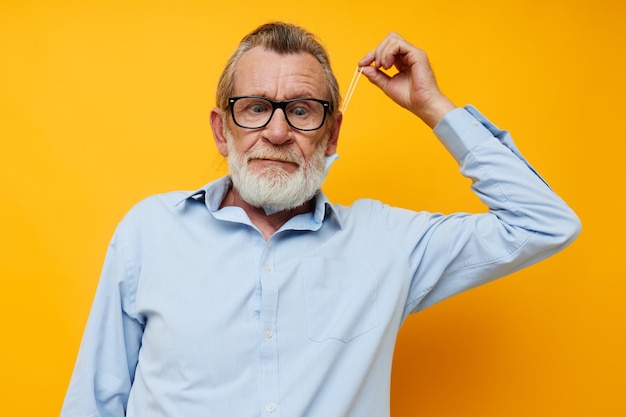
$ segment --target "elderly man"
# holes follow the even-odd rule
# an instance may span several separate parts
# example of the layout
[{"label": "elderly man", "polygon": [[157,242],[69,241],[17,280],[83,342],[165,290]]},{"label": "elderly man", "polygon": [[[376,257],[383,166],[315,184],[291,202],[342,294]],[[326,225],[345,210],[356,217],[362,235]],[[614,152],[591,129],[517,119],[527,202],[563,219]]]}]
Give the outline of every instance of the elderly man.
[{"label": "elderly man", "polygon": [[[265,24],[244,38],[227,65],[218,84],[217,107],[210,114],[217,150],[228,159],[230,174],[192,193],[171,193],[148,198],[132,209],[119,226],[112,240],[61,416],[139,417],[388,416],[391,363],[397,332],[407,316],[455,294],[530,265],[562,249],[574,239],[581,227],[576,216],[520,156],[507,132],[498,130],[472,107],[458,108],[438,90],[425,53],[393,33],[359,62],[365,76],[394,101],[427,123],[459,164],[462,174],[473,179],[474,192],[489,208],[487,213],[443,215],[393,208],[376,201],[362,199],[347,207],[333,205],[319,189],[336,149],[342,119],[338,86],[326,52],[310,33],[291,24]],[[399,72],[391,77],[380,70],[394,66]]]}]

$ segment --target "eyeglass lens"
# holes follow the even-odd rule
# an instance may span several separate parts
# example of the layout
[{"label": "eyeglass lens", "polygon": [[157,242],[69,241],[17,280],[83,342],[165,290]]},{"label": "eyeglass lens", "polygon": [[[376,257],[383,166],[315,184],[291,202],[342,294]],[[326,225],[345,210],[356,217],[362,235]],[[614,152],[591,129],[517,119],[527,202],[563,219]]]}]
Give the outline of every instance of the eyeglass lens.
[{"label": "eyeglass lens", "polygon": [[[274,112],[274,108],[279,106],[265,99],[256,97],[245,97],[237,99],[233,104],[232,109],[235,122],[242,127],[247,128],[259,128],[264,126],[268,123]],[[325,116],[325,108],[323,104],[317,101],[309,99],[299,99],[285,103],[283,108],[285,116],[290,124],[295,128],[305,130],[314,130],[318,128],[323,124]]]}]

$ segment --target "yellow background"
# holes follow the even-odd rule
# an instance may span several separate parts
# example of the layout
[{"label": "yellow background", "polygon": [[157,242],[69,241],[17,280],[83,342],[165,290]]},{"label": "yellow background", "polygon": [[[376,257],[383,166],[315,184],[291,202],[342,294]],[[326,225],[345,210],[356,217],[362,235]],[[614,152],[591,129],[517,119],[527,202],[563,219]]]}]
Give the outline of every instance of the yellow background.
[{"label": "yellow background", "polygon": [[[428,51],[442,89],[458,104],[473,103],[498,125],[511,131],[521,151],[583,219],[583,234],[570,248],[554,257],[510,277],[450,299],[409,319],[400,335],[393,369],[392,416],[625,416],[625,337],[623,242],[625,237],[624,158],[626,5],[620,0],[434,1],[230,1],[66,1],[0,0],[0,314],[2,339],[0,345],[0,414],[8,416],[55,416],[59,412],[109,240],[118,221],[133,204],[147,195],[177,189],[193,189],[225,173],[227,167],[215,151],[208,123],[217,76],[242,34],[268,20],[281,19],[298,23],[319,34],[333,57],[333,65],[345,93],[357,61],[391,30],[396,31]],[[346,114],[339,146],[340,156],[324,188],[336,203],[349,203],[359,197],[373,197],[397,206],[446,212],[483,210],[449,156],[428,129],[362,79]]]}]

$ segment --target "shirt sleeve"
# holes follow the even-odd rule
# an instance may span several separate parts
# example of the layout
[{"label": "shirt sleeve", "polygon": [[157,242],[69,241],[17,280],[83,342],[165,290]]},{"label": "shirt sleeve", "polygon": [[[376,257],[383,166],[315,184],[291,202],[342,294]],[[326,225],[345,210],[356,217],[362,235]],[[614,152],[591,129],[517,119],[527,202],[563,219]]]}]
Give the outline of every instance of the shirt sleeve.
[{"label": "shirt sleeve", "polygon": [[[561,198],[557,196],[522,156],[507,131],[499,130],[472,106],[451,111],[434,129],[434,133],[457,161],[462,174],[472,180],[472,190],[489,209],[486,213],[476,214],[458,213],[450,215],[430,214],[424,231],[423,216],[416,216],[420,221],[409,220],[408,227],[406,220],[392,227],[392,233],[401,235],[406,247],[410,247],[409,262],[414,273],[404,314],[421,310],[450,296],[511,273],[541,260],[561,250],[574,240],[580,231],[580,220]],[[413,227],[420,242],[411,241],[409,230]]]},{"label": "shirt sleeve", "polygon": [[143,328],[142,323],[133,316],[137,273],[134,269],[128,246],[125,242],[123,233],[119,227],[110,244],[86,328],[83,337],[74,370],[61,413],[61,417],[124,417],[137,362]]}]

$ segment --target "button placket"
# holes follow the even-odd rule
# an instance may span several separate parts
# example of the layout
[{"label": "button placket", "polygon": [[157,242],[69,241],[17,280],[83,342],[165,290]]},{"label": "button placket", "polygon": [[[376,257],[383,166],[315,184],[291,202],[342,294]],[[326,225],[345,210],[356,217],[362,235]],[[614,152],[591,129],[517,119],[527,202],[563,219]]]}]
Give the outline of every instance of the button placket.
[{"label": "button placket", "polygon": [[280,415],[279,409],[278,348],[276,334],[278,299],[278,281],[274,275],[275,271],[273,259],[275,247],[271,239],[265,246],[259,262],[259,274],[261,286],[261,310],[259,327],[260,333],[260,374],[263,384],[261,394],[263,414]]}]

